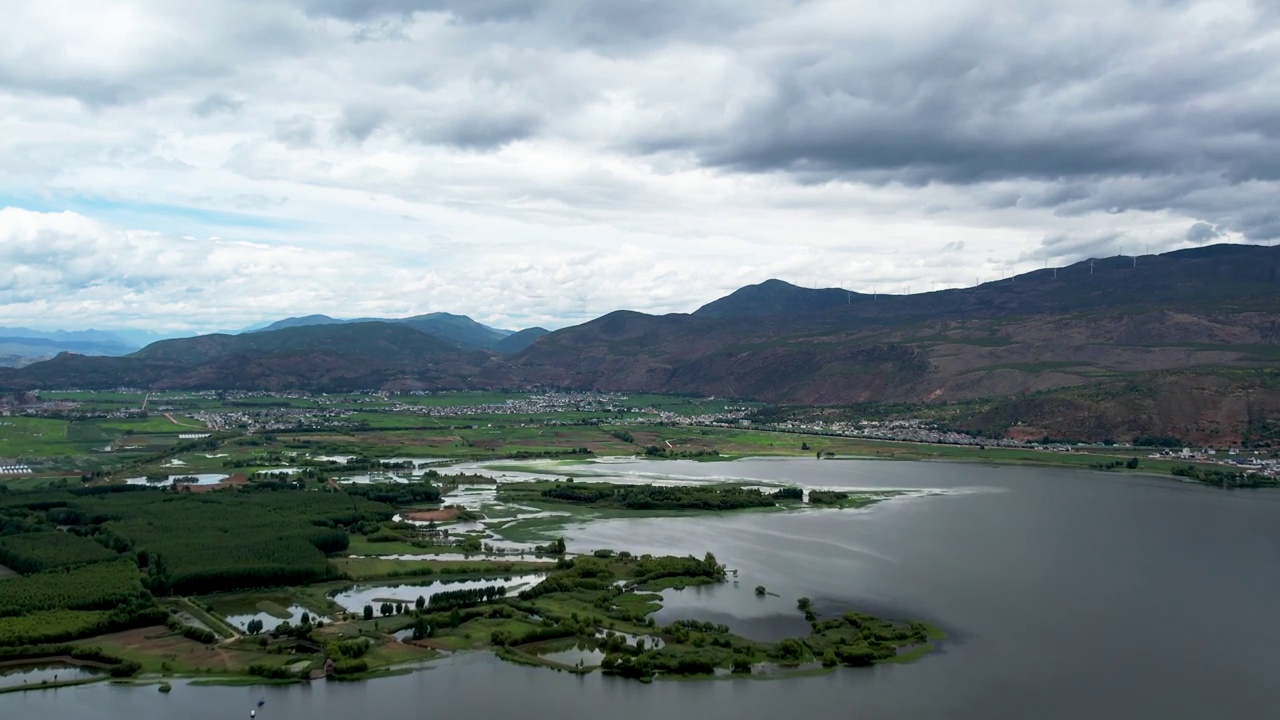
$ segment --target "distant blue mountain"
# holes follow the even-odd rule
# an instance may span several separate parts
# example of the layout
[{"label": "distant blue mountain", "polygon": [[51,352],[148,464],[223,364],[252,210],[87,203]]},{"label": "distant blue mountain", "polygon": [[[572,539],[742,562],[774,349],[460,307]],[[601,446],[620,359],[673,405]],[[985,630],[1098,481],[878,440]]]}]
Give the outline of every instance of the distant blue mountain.
[{"label": "distant blue mountain", "polygon": [[[401,318],[362,318],[340,319],[321,314],[287,318],[248,332],[272,332],[287,328],[368,322],[387,322],[405,325],[463,349],[487,349],[502,352],[518,352],[546,331],[536,328],[516,333],[510,330],[495,328],[479,323],[467,316],[440,312]],[[518,339],[507,343],[503,341],[520,334]]]}]

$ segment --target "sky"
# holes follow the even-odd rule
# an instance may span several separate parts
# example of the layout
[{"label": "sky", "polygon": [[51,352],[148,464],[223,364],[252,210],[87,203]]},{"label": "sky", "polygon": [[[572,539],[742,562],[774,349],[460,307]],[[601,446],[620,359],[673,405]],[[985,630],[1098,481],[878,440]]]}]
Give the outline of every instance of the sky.
[{"label": "sky", "polygon": [[654,313],[686,312],[742,286],[777,277],[803,286],[899,293],[959,286],[1091,257],[1144,254],[1219,242],[1273,244],[1280,228],[1280,3],[1238,0],[950,0],[946,2],[823,0],[425,0],[44,0],[6,3],[0,28],[0,324],[52,329],[131,328],[185,333],[232,329],[297,314],[391,317],[449,310],[498,327],[564,327],[622,308]]}]

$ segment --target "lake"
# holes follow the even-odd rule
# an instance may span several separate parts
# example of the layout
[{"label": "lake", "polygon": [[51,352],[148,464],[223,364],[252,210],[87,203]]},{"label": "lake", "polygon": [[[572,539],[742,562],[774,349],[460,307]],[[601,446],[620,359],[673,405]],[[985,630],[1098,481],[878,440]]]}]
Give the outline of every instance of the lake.
[{"label": "lake", "polygon": [[[434,663],[428,671],[366,683],[325,683],[283,688],[202,688],[176,684],[171,694],[105,685],[0,695],[0,711],[7,717],[161,720],[245,717],[259,697],[268,700],[258,718],[345,720],[352,717],[419,718],[432,714],[558,720],[607,714],[620,720],[807,717],[848,719],[1247,718],[1280,717],[1280,693],[1275,693],[1280,626],[1272,619],[1280,584],[1280,492],[1219,491],[1162,478],[1037,468],[841,460],[747,460],[734,462],[632,461],[592,469],[637,479],[662,474],[693,481],[704,478],[796,482],[809,487],[937,489],[946,493],[899,498],[862,510],[601,521],[569,529],[571,551],[606,547],[643,552],[713,553],[737,572],[737,584],[667,594],[690,613],[708,612],[706,598],[728,619],[764,633],[787,619],[797,597],[808,596],[823,615],[854,607],[893,617],[929,620],[951,636],[939,651],[914,664],[883,666],[780,681],[727,680],[641,684],[594,674],[583,677],[511,665],[484,655],[460,655]],[[757,584],[778,596],[756,597]]]}]

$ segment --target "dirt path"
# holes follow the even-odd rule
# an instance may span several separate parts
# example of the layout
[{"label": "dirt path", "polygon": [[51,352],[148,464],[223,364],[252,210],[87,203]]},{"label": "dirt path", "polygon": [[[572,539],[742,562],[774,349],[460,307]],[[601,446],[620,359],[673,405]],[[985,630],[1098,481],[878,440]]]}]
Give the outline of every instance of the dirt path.
[{"label": "dirt path", "polygon": [[163,416],[168,419],[172,423],[181,427],[188,427],[203,430],[207,428],[199,425],[193,425],[180,422],[174,418],[172,414],[168,413],[163,413]]}]

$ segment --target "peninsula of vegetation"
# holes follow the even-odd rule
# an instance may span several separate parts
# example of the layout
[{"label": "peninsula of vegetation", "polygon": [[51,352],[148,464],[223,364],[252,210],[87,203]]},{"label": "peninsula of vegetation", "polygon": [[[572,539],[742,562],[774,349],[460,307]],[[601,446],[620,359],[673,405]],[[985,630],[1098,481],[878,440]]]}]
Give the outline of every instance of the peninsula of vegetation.
[{"label": "peninsula of vegetation", "polygon": [[[655,557],[608,549],[570,556],[562,539],[505,554],[487,546],[493,535],[473,522],[481,514],[454,510],[445,521],[404,522],[404,514],[437,512],[459,479],[435,475],[414,483],[341,485],[326,480],[258,481],[198,494],[178,485],[100,484],[75,488],[17,491],[0,487],[0,563],[9,573],[0,579],[0,668],[39,665],[75,665],[104,677],[151,683],[181,677],[220,682],[291,682],[322,678],[359,679],[402,670],[447,652],[489,650],[510,661],[578,672],[598,671],[636,678],[785,672],[805,666],[861,665],[912,658],[927,650],[936,634],[923,624],[892,622],[853,612],[825,618],[805,600],[797,608],[811,623],[811,634],[778,642],[759,642],[734,634],[728,627],[685,619],[662,625],[655,621],[664,589],[726,581],[726,568],[713,557]],[[563,481],[503,483],[498,498],[606,508],[613,512],[712,512],[794,506],[804,499],[800,488],[614,486]],[[589,651],[575,663],[561,659],[566,647]],[[55,684],[86,682],[81,676]]]}]

